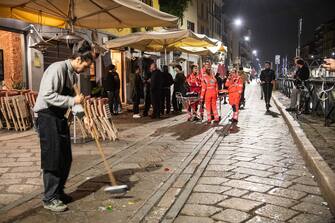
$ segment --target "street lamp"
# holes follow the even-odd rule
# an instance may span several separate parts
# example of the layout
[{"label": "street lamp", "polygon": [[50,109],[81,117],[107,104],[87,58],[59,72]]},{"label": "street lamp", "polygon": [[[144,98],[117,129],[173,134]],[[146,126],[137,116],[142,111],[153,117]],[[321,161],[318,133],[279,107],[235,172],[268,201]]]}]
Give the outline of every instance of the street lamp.
[{"label": "street lamp", "polygon": [[248,42],[249,40],[250,42],[250,37],[248,36],[244,36],[244,41]]},{"label": "street lamp", "polygon": [[257,56],[257,50],[253,50],[252,53],[254,56]]},{"label": "street lamp", "polygon": [[240,27],[242,24],[243,23],[241,19],[240,18],[236,18],[234,21],[234,25],[237,27]]},{"label": "street lamp", "polygon": [[259,58],[256,58],[257,61],[259,61]]},{"label": "street lamp", "polygon": [[335,52],[332,52],[331,55],[334,56],[335,56]]}]

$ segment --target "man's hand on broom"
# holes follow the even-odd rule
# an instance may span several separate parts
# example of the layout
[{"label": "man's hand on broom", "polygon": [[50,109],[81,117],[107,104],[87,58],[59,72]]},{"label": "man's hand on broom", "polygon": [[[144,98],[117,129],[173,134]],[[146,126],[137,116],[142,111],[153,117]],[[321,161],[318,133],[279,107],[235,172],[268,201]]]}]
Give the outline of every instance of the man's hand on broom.
[{"label": "man's hand on broom", "polygon": [[80,95],[76,95],[74,98],[74,103],[77,104],[82,104],[84,100],[84,95],[82,94],[78,94]]}]

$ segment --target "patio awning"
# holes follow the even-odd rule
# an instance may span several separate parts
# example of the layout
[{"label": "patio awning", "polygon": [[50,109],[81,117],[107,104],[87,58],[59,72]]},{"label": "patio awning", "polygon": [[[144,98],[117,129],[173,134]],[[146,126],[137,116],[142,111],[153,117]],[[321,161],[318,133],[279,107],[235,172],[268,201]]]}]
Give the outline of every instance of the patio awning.
[{"label": "patio awning", "polygon": [[123,47],[128,47],[138,49],[142,51],[153,51],[158,52],[178,50],[182,47],[211,47],[215,46],[216,42],[204,35],[197,34],[189,30],[161,30],[163,31],[140,32],[131,34],[111,40],[105,43],[106,48],[115,49]]},{"label": "patio awning", "polygon": [[202,55],[211,54],[215,54],[219,52],[226,53],[227,53],[227,47],[223,45],[224,44],[220,41],[218,41],[214,47],[181,47],[181,50],[184,52],[192,54]]},{"label": "patio awning", "polygon": [[0,3],[0,17],[14,18],[28,22],[41,24],[50,26],[65,27],[72,24],[75,26],[94,29],[122,28],[137,27],[176,27],[179,18],[160,11],[138,0],[53,0],[11,0]]}]

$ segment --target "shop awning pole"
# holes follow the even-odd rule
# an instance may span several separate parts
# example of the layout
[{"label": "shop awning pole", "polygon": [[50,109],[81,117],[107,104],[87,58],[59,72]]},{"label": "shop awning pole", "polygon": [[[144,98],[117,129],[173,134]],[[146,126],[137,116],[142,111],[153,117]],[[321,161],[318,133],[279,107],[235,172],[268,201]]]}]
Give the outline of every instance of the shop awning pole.
[{"label": "shop awning pole", "polygon": [[167,51],[166,47],[164,47],[165,53],[165,65],[167,65]]},{"label": "shop awning pole", "polygon": [[189,61],[190,63],[189,58],[189,53],[187,53],[187,60],[186,67],[187,65],[186,69],[187,75],[189,72]]}]

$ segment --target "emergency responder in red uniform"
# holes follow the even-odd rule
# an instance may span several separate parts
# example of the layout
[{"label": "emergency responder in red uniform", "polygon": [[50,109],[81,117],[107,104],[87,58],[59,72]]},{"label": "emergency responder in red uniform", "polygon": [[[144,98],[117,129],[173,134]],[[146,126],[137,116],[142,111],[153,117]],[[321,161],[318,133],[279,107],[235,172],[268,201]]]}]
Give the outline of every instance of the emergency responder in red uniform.
[{"label": "emergency responder in red uniform", "polygon": [[[203,80],[203,78],[206,74],[206,70],[208,69],[211,69],[211,65],[210,61],[205,61],[207,62],[203,63],[203,67],[200,69],[199,76],[200,79],[202,83]],[[199,108],[200,116],[201,120],[203,120],[204,113],[204,109],[205,105],[203,104],[206,102],[202,101],[200,104],[200,110]]]},{"label": "emergency responder in red uniform", "polygon": [[219,116],[217,110],[217,105],[218,87],[217,82],[215,77],[212,73],[210,67],[207,67],[206,72],[203,77],[202,83],[201,94],[201,101],[204,101],[205,103],[206,108],[207,112],[208,123],[211,123],[212,119],[212,115],[214,116],[214,120],[215,122],[219,122]]},{"label": "emergency responder in red uniform", "polygon": [[[192,65],[191,70],[192,68],[192,73],[188,75],[187,80],[186,80],[189,87],[189,92],[195,93],[196,94],[200,96],[201,92],[201,81],[200,77],[198,73],[198,66],[196,65]],[[193,117],[197,118],[197,112],[199,103],[197,102],[195,102],[191,104],[188,110],[189,111],[189,115],[188,120],[190,121],[192,118]]]},{"label": "emergency responder in red uniform", "polygon": [[239,106],[243,89],[243,81],[242,79],[236,70],[235,70],[229,75],[228,79],[225,84],[228,89],[229,100],[229,104],[231,105],[233,110],[233,114],[232,123],[233,123],[237,124],[238,120]]}]

